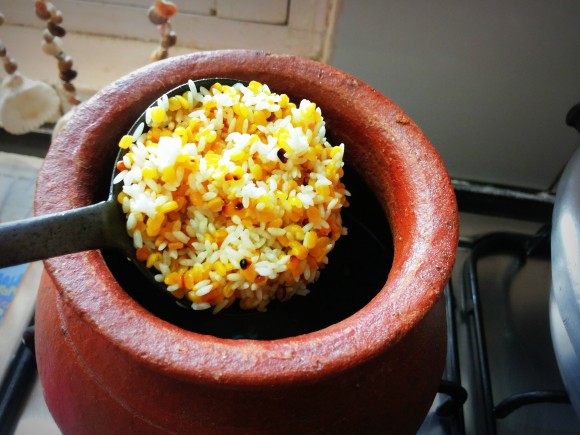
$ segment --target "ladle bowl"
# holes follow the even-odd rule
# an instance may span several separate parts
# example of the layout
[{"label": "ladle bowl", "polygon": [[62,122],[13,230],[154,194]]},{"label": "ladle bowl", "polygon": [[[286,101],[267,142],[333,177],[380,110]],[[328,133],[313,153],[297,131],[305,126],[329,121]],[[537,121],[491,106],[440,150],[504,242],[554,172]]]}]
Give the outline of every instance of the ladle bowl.
[{"label": "ladle bowl", "polygon": [[[0,224],[0,268],[77,252],[94,249],[115,249],[131,260],[136,268],[148,279],[150,284],[159,291],[157,294],[175,301],[181,306],[187,308],[189,303],[173,298],[168,292],[165,284],[154,279],[157,270],[146,267],[144,263],[136,258],[136,250],[126,230],[126,218],[116,198],[122,189],[122,184],[113,182],[119,171],[115,164],[111,165],[112,175],[107,199],[94,204],[52,214]],[[203,78],[191,81],[196,87],[209,89],[214,83],[231,86],[241,82],[247,86],[247,82],[228,78]],[[127,135],[134,135],[141,124],[146,125],[144,131],[149,130],[145,123],[146,115],[144,111],[128,130]],[[168,97],[182,94],[190,89],[189,83],[183,83],[166,93]],[[119,148],[115,162],[120,161],[125,150]],[[112,150],[116,150],[116,144],[112,138],[109,144]],[[156,105],[156,99],[150,103],[149,107]]]},{"label": "ladle bowl", "polygon": [[[363,182],[362,191],[375,199],[380,217],[373,229],[383,227],[393,238],[379,234],[380,243],[393,248],[392,254],[376,261],[364,246],[354,245],[341,255],[372,265],[358,281],[337,280],[330,286],[348,295],[339,306],[351,304],[348,294],[355,295],[371,286],[367,301],[326,323],[306,331],[296,328],[277,338],[224,337],[209,330],[191,330],[175,323],[172,316],[162,317],[132,294],[141,288],[131,274],[124,274],[123,260],[97,249],[44,260],[46,272],[41,281],[36,313],[36,351],[39,373],[48,407],[63,433],[415,433],[431,405],[441,379],[446,353],[446,320],[442,293],[454,263],[458,234],[457,210],[453,188],[440,158],[423,133],[405,112],[367,84],[330,66],[299,57],[237,50],[197,53],[156,62],[123,77],[83,104],[52,144],[38,179],[35,212],[40,215],[88,206],[107,198],[111,171],[117,151],[110,148],[129,129],[134,120],[159,96],[191,78],[226,77],[268,84],[273,91],[286,93],[293,102],[308,98],[322,108],[330,143],[345,143],[345,160]],[[364,200],[354,218],[373,215]],[[368,275],[378,281],[367,284]]]}]

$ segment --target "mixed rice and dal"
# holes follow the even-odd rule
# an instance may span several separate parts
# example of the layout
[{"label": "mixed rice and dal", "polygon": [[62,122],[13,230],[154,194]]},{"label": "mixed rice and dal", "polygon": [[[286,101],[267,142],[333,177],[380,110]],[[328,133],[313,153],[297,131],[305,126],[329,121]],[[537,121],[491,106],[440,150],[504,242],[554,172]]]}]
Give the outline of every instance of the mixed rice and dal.
[{"label": "mixed rice and dal", "polygon": [[123,182],[122,192],[117,197],[127,217],[127,230],[133,241],[138,259],[157,271],[155,279],[166,284],[169,291],[178,298],[188,297],[194,310],[213,308],[216,313],[238,300],[241,308],[263,310],[274,299],[283,300],[308,293],[307,285],[316,280],[338,238],[345,233],[340,214],[349,194],[342,182],[344,145],[332,146],[326,139],[325,123],[320,110],[313,101],[303,100],[297,105],[291,102],[287,95],[271,92],[267,85],[252,81],[246,86],[240,83],[230,86],[215,83],[208,89],[196,87],[191,80],[187,92],[169,97],[165,95],[147,110],[145,119],[132,134],[121,138],[119,146],[127,151],[117,165],[119,173],[113,182]]}]

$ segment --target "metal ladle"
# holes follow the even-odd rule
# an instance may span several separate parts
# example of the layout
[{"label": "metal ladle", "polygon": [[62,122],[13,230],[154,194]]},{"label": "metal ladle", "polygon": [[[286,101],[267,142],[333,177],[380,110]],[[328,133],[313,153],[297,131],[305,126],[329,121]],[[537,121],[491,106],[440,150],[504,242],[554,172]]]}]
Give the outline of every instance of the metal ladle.
[{"label": "metal ladle", "polygon": [[[92,205],[72,210],[0,224],[0,268],[92,249],[116,249],[128,257],[149,280],[167,296],[172,296],[167,292],[165,283],[155,281],[156,270],[147,268],[144,263],[137,259],[133,240],[128,234],[126,228],[126,218],[121,206],[116,199],[122,188],[122,183],[113,184],[113,180],[119,172],[115,165],[112,176],[108,199]],[[212,78],[193,81],[198,89],[204,87],[208,89],[215,83],[232,86],[236,83],[247,85],[247,82],[226,78]],[[168,97],[183,93],[190,89],[187,83],[181,85],[166,93]],[[145,111],[132,126],[127,134],[132,135],[140,124],[145,122]],[[120,150],[115,162],[121,160],[125,150]],[[156,105],[156,99],[149,107]]]}]

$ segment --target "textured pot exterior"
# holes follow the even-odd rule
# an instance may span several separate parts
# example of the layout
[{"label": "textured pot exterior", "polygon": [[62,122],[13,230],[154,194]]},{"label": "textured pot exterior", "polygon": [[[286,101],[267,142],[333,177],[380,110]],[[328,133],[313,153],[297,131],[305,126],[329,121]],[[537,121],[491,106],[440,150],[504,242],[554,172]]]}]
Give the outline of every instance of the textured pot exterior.
[{"label": "textured pot exterior", "polygon": [[260,81],[288,94],[292,100],[309,99],[321,107],[334,142],[345,142],[347,158],[373,189],[387,214],[393,235],[395,254],[389,277],[380,293],[359,312],[325,329],[299,336],[267,341],[222,339],[185,331],[151,315],[125,293],[110,272],[97,250],[47,260],[36,311],[36,344],[39,371],[49,409],[64,433],[303,433],[331,432],[412,433],[417,429],[430,406],[440,380],[446,354],[446,323],[441,294],[453,267],[458,234],[457,210],[453,190],[440,158],[420,130],[403,111],[374,89],[343,72],[307,59],[249,51],[218,51],[193,54],[151,64],[117,81],[84,104],[51,146],[38,181],[36,201],[37,215],[91,205],[108,187],[116,143],[147,105],[164,92],[192,78],[225,77]]}]

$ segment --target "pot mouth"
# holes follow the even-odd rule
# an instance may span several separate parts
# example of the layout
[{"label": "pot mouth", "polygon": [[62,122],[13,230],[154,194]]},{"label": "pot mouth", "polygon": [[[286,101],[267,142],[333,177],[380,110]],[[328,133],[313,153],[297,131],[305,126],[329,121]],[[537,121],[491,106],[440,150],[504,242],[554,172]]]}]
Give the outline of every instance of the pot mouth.
[{"label": "pot mouth", "polygon": [[329,261],[321,271],[320,279],[308,285],[310,293],[306,295],[296,295],[285,301],[272,300],[265,312],[242,309],[236,304],[214,315],[211,309],[194,312],[189,306],[170,297],[160,298],[158,291],[133,263],[127,260],[124,255],[114,250],[102,252],[106,265],[122,288],[145,309],[159,318],[186,331],[227,339],[275,340],[302,335],[317,331],[339,322],[360,310],[376,295],[386,282],[393,258],[393,244],[389,224],[379,203],[370,189],[352,167],[345,165],[345,181],[351,194],[348,208],[342,210],[343,225],[348,231],[348,235],[342,236],[329,256]]},{"label": "pot mouth", "polygon": [[[140,112],[162,93],[191,78],[226,76],[243,80],[257,80],[298,100],[306,98],[317,103],[324,113],[331,141],[345,143],[347,159],[375,195],[391,226],[394,253],[386,254],[378,286],[353,312],[322,328],[283,338],[260,340],[248,339],[234,340],[187,331],[160,319],[131,298],[111,273],[119,259],[93,251],[47,260],[46,268],[59,291],[66,296],[66,303],[98,333],[135,358],[173,372],[175,376],[194,376],[212,382],[252,383],[258,376],[276,383],[293,382],[322,373],[329,374],[373,357],[394,345],[420,322],[439,299],[453,266],[458,234],[457,209],[451,184],[440,158],[423,134],[401,109],[369,86],[332,67],[299,57],[238,50],[197,53],[157,62],[135,71],[102,90],[80,108],[52,144],[40,175],[36,197],[36,213],[41,214],[87,205],[107,194],[100,186],[107,186],[116,143]],[[381,234],[380,239],[390,239],[386,222]],[[95,113],[104,115],[95,122]]]}]

